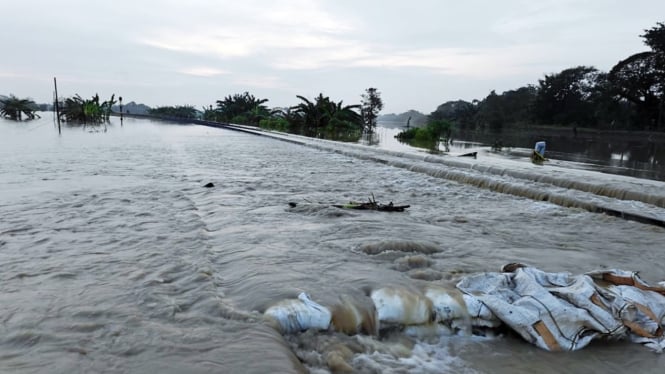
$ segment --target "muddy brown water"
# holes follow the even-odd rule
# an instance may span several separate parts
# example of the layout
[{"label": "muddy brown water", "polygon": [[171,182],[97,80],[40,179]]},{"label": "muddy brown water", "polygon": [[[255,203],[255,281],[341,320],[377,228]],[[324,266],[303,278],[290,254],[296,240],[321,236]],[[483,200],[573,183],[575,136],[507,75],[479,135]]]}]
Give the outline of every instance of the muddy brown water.
[{"label": "muddy brown water", "polygon": [[[506,263],[521,262],[549,271],[584,272],[600,268],[635,270],[648,282],[665,280],[662,256],[665,229],[517,196],[497,193],[402,168],[334,152],[228,130],[126,119],[122,126],[115,120],[105,128],[64,128],[60,137],[48,118],[21,124],[0,119],[0,371],[22,373],[47,372],[184,372],[257,373],[349,370],[366,373],[501,373],[620,372],[661,373],[665,357],[628,342],[597,342],[578,352],[547,353],[506,332],[492,336],[421,334],[387,331],[378,336],[315,331],[283,336],[262,316],[267,307],[305,291],[320,304],[333,305],[343,295],[362,300],[368,290],[390,285],[420,290],[429,284],[450,286],[467,274],[497,270]],[[403,213],[345,211],[329,205],[368,198],[372,192],[378,201],[412,206]]]}]

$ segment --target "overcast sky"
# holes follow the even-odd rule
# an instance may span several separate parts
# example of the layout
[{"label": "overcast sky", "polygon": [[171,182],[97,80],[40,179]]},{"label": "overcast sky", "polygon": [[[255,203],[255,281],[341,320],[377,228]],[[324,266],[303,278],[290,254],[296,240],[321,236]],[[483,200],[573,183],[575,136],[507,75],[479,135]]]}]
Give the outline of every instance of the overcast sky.
[{"label": "overcast sky", "polygon": [[545,75],[584,64],[606,71],[623,58],[648,49],[639,34],[665,20],[665,0],[485,0],[214,0],[117,0],[109,1],[77,0],[0,0],[0,94],[31,98],[40,103],[53,100],[53,77],[57,77],[60,96],[100,94],[104,100],[114,93],[123,97],[124,102],[134,101],[152,106],[179,105],[207,106],[228,95],[247,91],[259,98],[267,98],[269,107],[290,106],[300,102],[295,95],[313,98],[320,93],[347,104],[357,104],[366,87],[377,87],[385,104],[382,114],[398,113],[414,109],[428,114],[444,101],[482,99],[493,89],[498,93],[536,82]]}]

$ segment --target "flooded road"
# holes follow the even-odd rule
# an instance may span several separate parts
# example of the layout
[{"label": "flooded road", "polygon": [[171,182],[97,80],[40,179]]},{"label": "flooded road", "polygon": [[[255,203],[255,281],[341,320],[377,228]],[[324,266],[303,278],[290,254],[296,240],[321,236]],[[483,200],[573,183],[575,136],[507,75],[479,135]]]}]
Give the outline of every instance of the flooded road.
[{"label": "flooded road", "polygon": [[[390,286],[418,289],[432,285],[453,287],[464,275],[497,270],[506,263],[521,262],[546,270],[579,273],[606,267],[636,270],[649,282],[665,280],[662,258],[663,228],[477,187],[372,159],[373,150],[358,151],[368,157],[354,157],[341,149],[320,149],[234,131],[127,119],[100,129],[65,128],[60,137],[48,119],[25,123],[0,120],[0,371],[24,373],[43,372],[240,372],[244,373],[295,372],[325,373],[345,368],[335,354],[356,373],[417,373],[616,372],[629,370],[644,373],[661,373],[665,357],[630,342],[596,342],[578,353],[547,353],[508,333],[489,337],[468,335],[384,333],[377,336],[318,331],[283,336],[262,314],[271,305],[305,292],[322,305],[334,305],[342,296],[361,302],[369,290]],[[366,199],[373,194],[379,202],[411,205],[402,213],[341,210],[330,205]],[[510,184],[511,177],[497,176]]]}]

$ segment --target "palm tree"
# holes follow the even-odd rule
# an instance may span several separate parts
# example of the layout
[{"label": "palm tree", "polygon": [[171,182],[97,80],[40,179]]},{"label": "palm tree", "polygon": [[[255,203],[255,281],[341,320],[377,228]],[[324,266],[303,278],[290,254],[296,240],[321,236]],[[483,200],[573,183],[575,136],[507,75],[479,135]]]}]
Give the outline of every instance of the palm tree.
[{"label": "palm tree", "polygon": [[298,114],[299,118],[299,122],[303,125],[304,135],[315,137],[322,137],[326,135],[333,138],[338,138],[341,134],[348,135],[362,128],[360,115],[354,109],[361,107],[358,105],[351,105],[345,106],[342,101],[336,103],[320,93],[313,102],[302,96],[296,96],[303,102],[289,109]]},{"label": "palm tree", "polygon": [[0,115],[13,120],[21,120],[24,113],[28,119],[33,119],[40,116],[35,114],[38,108],[37,104],[30,99],[20,99],[13,95],[0,101]]},{"label": "palm tree", "polygon": [[216,111],[218,120],[230,122],[244,122],[247,124],[257,125],[260,120],[270,115],[268,108],[264,105],[269,99],[258,99],[246,91],[242,94],[236,94],[225,97],[224,100],[218,100]]},{"label": "palm tree", "polygon": [[343,100],[338,103],[331,102],[329,108],[329,120],[326,129],[328,137],[336,140],[354,138],[358,137],[362,131],[362,116],[354,109],[359,109],[361,105],[343,105]]},{"label": "palm tree", "polygon": [[149,114],[152,115],[165,118],[192,119],[196,119],[198,117],[198,113],[196,109],[192,106],[188,105],[182,106],[165,106],[161,107],[153,108],[149,110]]},{"label": "palm tree", "polygon": [[293,110],[300,116],[303,125],[304,135],[313,137],[317,136],[322,118],[322,114],[320,110],[320,105],[318,105],[322,100],[322,95],[320,94],[315,104],[303,96],[298,95],[297,97],[304,102],[290,108]]},{"label": "palm tree", "polygon": [[288,107],[290,108],[280,109],[275,111],[274,116],[281,119],[285,120],[288,124],[288,128],[289,132],[301,135],[305,133],[305,127],[303,119],[299,112],[295,111],[294,107]]}]

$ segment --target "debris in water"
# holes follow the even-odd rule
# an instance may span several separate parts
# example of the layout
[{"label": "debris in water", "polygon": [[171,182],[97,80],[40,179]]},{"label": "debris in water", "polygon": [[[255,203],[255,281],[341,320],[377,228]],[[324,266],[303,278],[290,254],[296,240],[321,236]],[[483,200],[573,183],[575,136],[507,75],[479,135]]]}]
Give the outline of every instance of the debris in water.
[{"label": "debris in water", "polygon": [[[394,205],[392,201],[387,204],[381,204],[376,201],[373,194],[368,200],[368,202],[357,202],[351,201],[346,204],[331,204],[332,207],[347,209],[362,210],[372,210],[390,212],[402,212],[406,209],[410,207],[410,205]],[[298,204],[294,202],[289,202],[288,204],[291,208],[295,208]],[[321,204],[326,204],[324,203],[318,203]]]},{"label": "debris in water", "polygon": [[475,159],[477,158],[477,150],[476,152],[472,152],[461,154],[457,157],[471,157]]},{"label": "debris in water", "polygon": [[368,200],[368,202],[363,203],[350,201],[348,204],[338,205],[331,205],[334,207],[347,209],[364,210],[372,210],[392,212],[403,212],[405,209],[410,207],[410,205],[394,205],[392,201],[388,204],[383,204],[377,203],[375,199],[373,194]]}]

